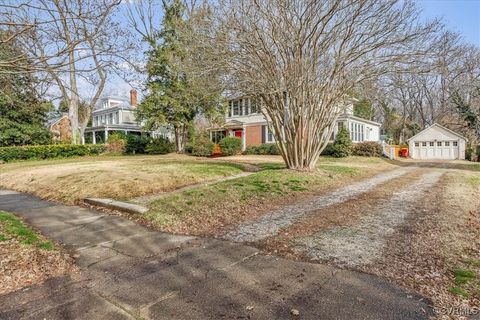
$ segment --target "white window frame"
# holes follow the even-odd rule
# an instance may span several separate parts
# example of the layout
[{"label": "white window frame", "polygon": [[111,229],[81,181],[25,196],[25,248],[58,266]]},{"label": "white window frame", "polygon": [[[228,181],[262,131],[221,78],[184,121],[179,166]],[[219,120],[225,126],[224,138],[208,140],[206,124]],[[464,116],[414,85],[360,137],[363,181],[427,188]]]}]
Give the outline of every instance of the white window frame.
[{"label": "white window frame", "polygon": [[241,116],[241,109],[242,107],[240,102],[242,101],[238,100],[233,100],[232,103],[232,117],[239,116]]},{"label": "white window frame", "polygon": [[275,143],[275,137],[273,131],[270,130],[269,126],[266,126],[265,138],[265,142],[268,143]]}]

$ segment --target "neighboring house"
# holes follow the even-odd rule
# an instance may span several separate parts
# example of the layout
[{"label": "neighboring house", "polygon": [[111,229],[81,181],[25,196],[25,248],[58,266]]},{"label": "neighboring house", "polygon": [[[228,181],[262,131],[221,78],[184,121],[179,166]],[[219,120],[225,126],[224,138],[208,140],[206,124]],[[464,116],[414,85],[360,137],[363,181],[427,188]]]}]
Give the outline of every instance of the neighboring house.
[{"label": "neighboring house", "polygon": [[411,159],[441,159],[446,160],[461,159],[465,159],[466,138],[455,132],[436,123],[417,134],[408,140]]},{"label": "neighboring house", "polygon": [[72,138],[71,133],[71,128],[69,119],[68,114],[65,113],[60,116],[56,118],[49,121],[47,125],[49,129],[52,134],[52,137],[55,142],[70,143]]},{"label": "neighboring house", "polygon": [[[225,136],[233,136],[242,139],[242,151],[248,146],[255,146],[264,143],[275,143],[274,133],[269,129],[267,119],[263,114],[259,106],[255,104],[253,100],[249,98],[238,98],[229,101],[224,126],[209,129],[212,142],[217,143]],[[337,120],[331,139],[332,143],[338,132],[339,128],[343,126],[348,129],[353,142],[372,141],[380,142],[380,128],[381,124],[360,118],[353,115],[353,105],[349,105],[341,116]]]},{"label": "neighboring house", "polygon": [[121,132],[128,134],[134,134],[139,135],[143,133],[154,136],[162,136],[171,139],[171,132],[167,128],[157,131],[144,131],[141,124],[136,121],[134,111],[138,103],[136,90],[130,90],[130,99],[119,96],[107,96],[101,99],[92,112],[92,123],[91,127],[87,127],[85,131],[85,138],[90,135],[90,140],[93,144],[108,142],[108,135],[112,133]]}]

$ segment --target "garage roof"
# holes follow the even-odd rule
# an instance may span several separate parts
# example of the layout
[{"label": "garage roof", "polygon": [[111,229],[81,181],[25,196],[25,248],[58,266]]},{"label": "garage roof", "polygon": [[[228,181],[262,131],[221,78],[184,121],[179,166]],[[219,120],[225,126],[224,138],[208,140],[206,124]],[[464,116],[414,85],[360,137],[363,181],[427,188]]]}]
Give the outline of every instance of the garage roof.
[{"label": "garage roof", "polygon": [[467,141],[467,139],[463,136],[441,125],[436,123],[434,123],[434,124],[426,128],[415,135],[407,140],[408,141],[412,140],[426,131],[431,129],[435,127],[438,127],[454,135]]}]

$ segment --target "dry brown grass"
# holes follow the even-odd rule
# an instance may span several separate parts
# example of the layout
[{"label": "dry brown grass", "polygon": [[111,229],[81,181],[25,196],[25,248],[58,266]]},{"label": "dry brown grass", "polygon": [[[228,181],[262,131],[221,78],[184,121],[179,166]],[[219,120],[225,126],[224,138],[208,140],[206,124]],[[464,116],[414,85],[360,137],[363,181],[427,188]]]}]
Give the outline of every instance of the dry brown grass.
[{"label": "dry brown grass", "polygon": [[87,197],[106,197],[118,199],[125,199],[172,190],[186,185],[223,177],[242,172],[241,167],[235,164],[177,155],[166,155],[164,156],[133,156],[97,157],[57,160],[31,161],[0,165],[0,187],[34,194],[46,199],[56,200],[68,203],[74,203]]},{"label": "dry brown grass", "polygon": [[282,163],[280,157],[270,156],[236,156],[221,159],[228,161],[243,162],[260,165],[264,170],[245,177],[201,187],[176,194],[168,195],[149,204],[150,211],[144,216],[156,227],[161,230],[176,233],[200,235],[216,235],[236,225],[255,218],[284,206],[309,197],[316,196],[342,186],[374,175],[382,171],[398,168],[394,164],[379,158],[359,158],[353,157],[341,160],[335,159],[323,159],[319,163],[317,172],[305,172],[282,169]]},{"label": "dry brown grass", "polygon": [[[480,307],[480,210],[480,174],[473,171],[459,170],[452,170],[444,176],[440,183],[417,204],[417,210],[399,231],[391,238],[382,258],[377,264],[366,267],[364,271],[386,277],[401,285],[418,291],[430,298],[438,312],[437,319],[466,319],[466,317],[456,314],[444,314],[449,308],[459,307],[465,311]],[[471,283],[465,284],[456,283],[454,272],[457,268],[472,271],[478,276]],[[468,298],[452,292],[455,287],[468,295]]]}]

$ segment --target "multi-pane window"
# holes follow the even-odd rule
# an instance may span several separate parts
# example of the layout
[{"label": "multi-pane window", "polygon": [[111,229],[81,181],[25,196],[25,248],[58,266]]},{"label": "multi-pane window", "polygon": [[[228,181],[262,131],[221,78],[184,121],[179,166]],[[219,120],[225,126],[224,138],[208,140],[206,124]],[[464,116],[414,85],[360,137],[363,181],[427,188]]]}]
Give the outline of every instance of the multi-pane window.
[{"label": "multi-pane window", "polygon": [[422,142],[422,146],[425,147],[427,146],[427,143],[426,142]]},{"label": "multi-pane window", "polygon": [[445,141],[445,146],[448,147],[450,146],[450,142],[449,141]]},{"label": "multi-pane window", "polygon": [[267,126],[266,129],[266,137],[265,135],[266,141],[267,143],[271,143],[275,142],[275,138],[272,130]]},{"label": "multi-pane window", "polygon": [[242,115],[242,108],[240,102],[240,100],[235,100],[233,101],[232,102],[232,115],[234,116],[238,116]]},{"label": "multi-pane window", "polygon": [[260,113],[260,109],[256,102],[253,99],[249,98],[244,98],[242,99],[230,100],[228,104],[228,117],[237,116],[247,115],[252,114],[256,114]]},{"label": "multi-pane window", "polygon": [[441,147],[442,146],[442,142],[440,141],[437,142],[437,147]]},{"label": "multi-pane window", "polygon": [[352,140],[355,141],[364,141],[364,126],[363,124],[355,123],[351,123],[350,128],[350,135]]},{"label": "multi-pane window", "polygon": [[419,142],[415,142],[415,147],[419,147],[420,143],[419,145]]},{"label": "multi-pane window", "polygon": [[429,142],[429,146],[432,147],[434,146],[434,142]]},{"label": "multi-pane window", "polygon": [[259,111],[255,100],[254,99],[250,99],[250,112],[251,114],[255,114],[259,113]]},{"label": "multi-pane window", "polygon": [[453,144],[453,146],[456,146],[454,147],[458,146],[458,142],[456,141],[454,141]]}]

